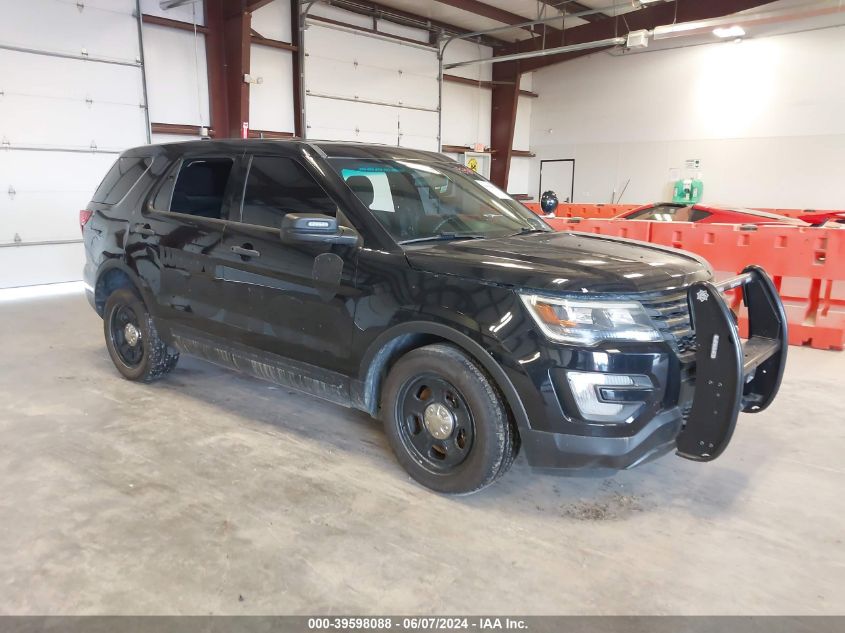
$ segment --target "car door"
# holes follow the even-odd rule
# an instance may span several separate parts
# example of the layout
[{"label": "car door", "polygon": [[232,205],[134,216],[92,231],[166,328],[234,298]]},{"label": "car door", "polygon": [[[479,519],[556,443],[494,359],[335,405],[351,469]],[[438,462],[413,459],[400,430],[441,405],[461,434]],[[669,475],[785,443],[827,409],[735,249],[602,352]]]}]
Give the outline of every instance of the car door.
[{"label": "car door", "polygon": [[219,265],[226,223],[231,207],[240,203],[237,175],[241,168],[241,157],[210,153],[199,155],[187,155],[177,162],[167,174],[144,211],[142,220],[132,230],[155,237],[158,243],[157,260],[150,265],[157,267],[160,287],[156,289],[158,314],[173,328],[188,328],[188,334],[199,332],[221,336],[225,335],[225,327],[220,315],[219,289],[215,271]]},{"label": "car door", "polygon": [[354,273],[357,247],[316,243],[282,243],[280,236],[281,220],[288,213],[317,213],[335,217],[338,212],[336,204],[300,161],[290,156],[255,155],[247,159],[240,216],[228,224],[223,241],[223,257],[225,261],[218,270],[226,311],[226,322],[233,338],[256,349],[328,370],[349,375],[357,369],[351,361],[351,341],[353,330]]}]

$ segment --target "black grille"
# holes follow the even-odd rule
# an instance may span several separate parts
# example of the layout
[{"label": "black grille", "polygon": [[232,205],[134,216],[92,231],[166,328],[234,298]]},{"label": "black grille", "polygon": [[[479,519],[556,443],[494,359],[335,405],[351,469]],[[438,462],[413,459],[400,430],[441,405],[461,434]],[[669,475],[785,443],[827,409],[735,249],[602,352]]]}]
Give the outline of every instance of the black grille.
[{"label": "black grille", "polygon": [[686,293],[668,295],[641,299],[643,305],[649,315],[668,340],[676,345],[681,354],[695,349],[695,335],[691,327],[690,316]]}]

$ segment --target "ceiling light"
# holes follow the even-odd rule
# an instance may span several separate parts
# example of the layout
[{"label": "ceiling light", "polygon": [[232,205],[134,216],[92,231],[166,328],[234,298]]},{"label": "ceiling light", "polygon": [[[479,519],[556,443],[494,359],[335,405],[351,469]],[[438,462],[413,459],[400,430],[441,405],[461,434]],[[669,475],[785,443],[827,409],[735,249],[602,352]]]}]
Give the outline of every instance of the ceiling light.
[{"label": "ceiling light", "polygon": [[741,26],[734,25],[729,27],[717,27],[712,31],[714,35],[720,38],[736,38],[745,36],[746,32]]}]

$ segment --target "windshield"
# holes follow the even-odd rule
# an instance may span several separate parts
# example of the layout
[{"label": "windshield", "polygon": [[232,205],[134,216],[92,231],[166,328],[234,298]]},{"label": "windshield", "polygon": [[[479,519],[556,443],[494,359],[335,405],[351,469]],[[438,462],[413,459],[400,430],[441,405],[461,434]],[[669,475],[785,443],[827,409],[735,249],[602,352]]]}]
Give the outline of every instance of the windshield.
[{"label": "windshield", "polygon": [[458,239],[503,237],[527,232],[552,230],[538,216],[470,169],[456,163],[442,162],[425,162],[405,160],[330,158],[330,162],[361,201],[399,244],[440,239]]}]

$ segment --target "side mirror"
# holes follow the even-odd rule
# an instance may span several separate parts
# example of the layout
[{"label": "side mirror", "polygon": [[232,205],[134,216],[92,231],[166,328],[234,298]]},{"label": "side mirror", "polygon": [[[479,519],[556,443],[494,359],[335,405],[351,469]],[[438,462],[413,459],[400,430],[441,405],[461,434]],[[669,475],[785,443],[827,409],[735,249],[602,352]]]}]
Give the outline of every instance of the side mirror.
[{"label": "side mirror", "polygon": [[289,213],[283,217],[280,230],[280,236],[282,241],[287,243],[312,242],[327,244],[337,244],[353,246],[357,244],[359,239],[359,234],[353,229],[339,225],[335,217],[319,214]]}]

